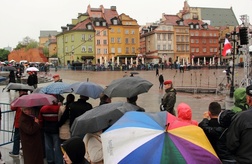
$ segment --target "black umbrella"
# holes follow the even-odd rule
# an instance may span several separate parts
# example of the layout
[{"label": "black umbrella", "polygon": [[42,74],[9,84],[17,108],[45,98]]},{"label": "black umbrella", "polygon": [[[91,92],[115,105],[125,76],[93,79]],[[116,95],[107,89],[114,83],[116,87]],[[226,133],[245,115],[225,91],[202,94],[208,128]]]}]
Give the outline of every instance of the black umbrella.
[{"label": "black umbrella", "polygon": [[5,88],[5,89],[10,90],[27,90],[32,91],[35,89],[33,88],[35,87],[24,84],[18,83],[9,83]]},{"label": "black umbrella", "polygon": [[147,92],[153,85],[152,83],[140,77],[125,77],[118,79],[111,82],[104,91],[104,95],[105,94],[109,97],[131,97]]},{"label": "black umbrella", "polygon": [[4,71],[16,71],[16,68],[12,66],[5,66],[1,69]]},{"label": "black umbrella", "polygon": [[109,127],[114,123],[122,116],[123,116],[125,112],[130,111],[136,111],[140,109],[139,107],[129,103],[125,102],[113,102],[115,103],[110,103],[99,106],[96,107],[86,112],[80,116],[76,118],[71,127],[71,132],[72,136],[78,136],[83,137],[87,133],[92,133],[100,131],[105,129]]}]

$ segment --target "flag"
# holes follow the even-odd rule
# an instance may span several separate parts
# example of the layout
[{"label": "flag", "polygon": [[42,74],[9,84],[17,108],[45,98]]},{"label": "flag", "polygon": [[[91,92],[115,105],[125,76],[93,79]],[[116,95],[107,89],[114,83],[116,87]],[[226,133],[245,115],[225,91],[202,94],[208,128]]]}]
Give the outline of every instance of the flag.
[{"label": "flag", "polygon": [[232,46],[227,38],[225,38],[225,41],[224,46],[222,51],[222,55],[225,56],[226,56],[227,53],[231,53]]}]

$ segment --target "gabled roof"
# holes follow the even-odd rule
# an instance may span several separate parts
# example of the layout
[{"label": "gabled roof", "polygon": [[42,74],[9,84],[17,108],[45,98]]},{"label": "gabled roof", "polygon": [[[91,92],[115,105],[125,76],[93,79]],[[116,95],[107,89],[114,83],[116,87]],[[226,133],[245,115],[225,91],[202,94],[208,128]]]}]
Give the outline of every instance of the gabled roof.
[{"label": "gabled roof", "polygon": [[165,18],[164,23],[167,23],[171,25],[178,25],[177,22],[179,20],[181,20],[181,18],[176,15],[166,15],[165,13],[164,18]]},{"label": "gabled roof", "polygon": [[86,25],[89,23],[91,23],[91,20],[89,19],[87,19],[79,23],[74,27],[70,30],[83,30],[87,29]]},{"label": "gabled roof", "polygon": [[50,35],[51,36],[55,36],[61,32],[53,31],[40,31],[40,37],[48,37]]},{"label": "gabled roof", "polygon": [[117,17],[118,17],[118,14],[116,10],[106,9],[104,9],[104,16],[106,20],[106,21],[109,25],[112,24],[111,21],[112,18]]},{"label": "gabled roof", "polygon": [[235,15],[232,9],[232,6],[230,9],[226,8],[203,8],[202,6],[201,11],[201,16],[202,20],[211,20],[211,26],[222,26],[226,25],[233,26],[237,26],[239,25]]},{"label": "gabled roof", "polygon": [[[204,22],[200,20],[190,19],[186,19],[185,21],[184,19],[184,24],[185,26],[189,26],[189,24],[194,23],[192,24],[197,24],[198,22],[199,26],[200,24],[199,29],[205,29],[200,25],[205,24]],[[208,25],[208,29],[217,29],[213,27],[214,26]]]}]

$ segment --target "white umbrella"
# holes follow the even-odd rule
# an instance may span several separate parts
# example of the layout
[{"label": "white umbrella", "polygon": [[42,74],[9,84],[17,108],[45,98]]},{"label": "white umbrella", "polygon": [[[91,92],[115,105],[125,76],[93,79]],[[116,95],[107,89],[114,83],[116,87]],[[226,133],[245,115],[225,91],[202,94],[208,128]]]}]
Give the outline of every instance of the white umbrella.
[{"label": "white umbrella", "polygon": [[29,71],[34,72],[38,72],[40,70],[38,68],[34,67],[28,67],[26,70],[26,72],[31,72]]}]

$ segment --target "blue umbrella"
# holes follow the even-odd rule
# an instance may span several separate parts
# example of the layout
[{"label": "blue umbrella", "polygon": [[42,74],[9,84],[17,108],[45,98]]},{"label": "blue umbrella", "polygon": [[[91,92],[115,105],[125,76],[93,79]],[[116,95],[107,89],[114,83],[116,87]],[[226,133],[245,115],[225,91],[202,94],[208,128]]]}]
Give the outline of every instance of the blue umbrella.
[{"label": "blue umbrella", "polygon": [[71,84],[71,85],[62,91],[62,93],[73,93],[85,96],[90,97],[95,99],[100,97],[100,95],[103,91],[105,89],[99,85],[95,83],[89,82],[78,82]]},{"label": "blue umbrella", "polygon": [[8,78],[2,76],[0,76],[0,82],[4,81]]},{"label": "blue umbrella", "polygon": [[62,90],[67,89],[65,88],[69,87],[70,84],[65,83],[61,82],[54,82],[56,83],[49,84],[49,85],[42,88],[39,92],[39,93],[52,94],[60,94]]}]

